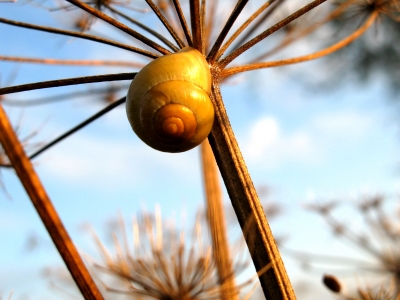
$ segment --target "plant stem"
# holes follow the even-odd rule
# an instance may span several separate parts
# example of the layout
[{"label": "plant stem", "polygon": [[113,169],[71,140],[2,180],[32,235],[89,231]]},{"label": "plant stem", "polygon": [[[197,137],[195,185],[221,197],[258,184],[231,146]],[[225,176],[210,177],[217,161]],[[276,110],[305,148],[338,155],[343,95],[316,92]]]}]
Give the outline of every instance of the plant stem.
[{"label": "plant stem", "polygon": [[114,66],[134,68],[142,68],[145,64],[126,61],[108,60],[82,60],[62,59],[42,58],[24,57],[10,56],[6,56],[0,55],[0,61],[7,61],[25,63],[32,63],[54,65],[81,66]]},{"label": "plant stem", "polygon": [[162,13],[154,3],[152,0],[145,0],[147,4],[148,4],[159,19],[171,35],[175,41],[179,46],[181,49],[185,47],[186,46],[182,40],[179,37],[177,33],[173,28],[166,18],[164,16]]},{"label": "plant stem", "polygon": [[192,37],[193,47],[201,52],[202,50],[203,38],[201,30],[201,26],[200,15],[201,17],[200,8],[200,0],[190,0],[190,15],[191,21]]},{"label": "plant stem", "polygon": [[205,140],[201,145],[201,158],[202,162],[204,187],[206,198],[207,218],[211,235],[213,248],[213,255],[216,263],[221,289],[221,300],[234,300],[239,299],[235,283],[235,275],[232,267],[232,263],[227,236],[222,196],[219,182],[217,165],[208,140]]},{"label": "plant stem", "polygon": [[111,12],[113,12],[127,20],[141,28],[151,34],[157,38],[165,44],[172,50],[176,52],[180,50],[161,34],[147,26],[123,13],[122,12],[107,4],[103,5],[108,8]]},{"label": "plant stem", "polygon": [[193,43],[187,23],[181,7],[179,1],[180,0],[172,0],[177,14],[182,27],[184,33],[188,44],[191,47],[193,47]]},{"label": "plant stem", "polygon": [[214,81],[212,89],[212,99],[215,111],[215,118],[213,128],[209,136],[209,140],[235,212],[243,231],[248,222],[254,222],[255,225],[251,228],[252,240],[246,239],[247,244],[255,266],[258,272],[270,263],[273,266],[260,276],[260,282],[266,299],[271,300],[291,300],[296,298],[282,261],[280,254],[266,218],[262,207],[239,148],[228,118],[222,99],[218,82]]},{"label": "plant stem", "polygon": [[165,55],[170,53],[168,50],[143,35],[139,33],[122,23],[114,19],[100,11],[96,9],[85,3],[78,0],[65,0],[76,6],[98,18],[104,21],[126,33],[145,44],[154,49]]},{"label": "plant stem", "polygon": [[233,25],[239,15],[248,2],[248,0],[238,0],[238,1],[234,9],[230,15],[223,28],[216,40],[210,51],[208,55],[208,61],[213,62],[216,60],[216,57],[221,46],[229,31]]},{"label": "plant stem", "polygon": [[0,104],[0,142],[32,202],[44,224],[56,247],[85,299],[103,299],[103,297],[95,284],[83,262],[76,248],[68,234],[64,226],[34,169],[32,164],[26,155],[8,119],[6,113]]},{"label": "plant stem", "polygon": [[248,18],[246,22],[245,22],[237,29],[233,35],[231,35],[227,42],[218,50],[218,53],[216,57],[218,59],[223,55],[227,48],[231,45],[233,41],[235,41],[238,36],[245,30],[252,21],[269,7],[273,2],[269,1],[266,2],[266,3],[262,5],[259,9]]},{"label": "plant stem", "polygon": [[370,16],[363,25],[355,31],[350,35],[333,45],[329,47],[314,53],[302,56],[282,60],[251,64],[242,66],[229,68],[223,71],[221,76],[225,77],[242,72],[265,68],[281,66],[285,65],[298,63],[315,59],[328,55],[346,46],[361,36],[375,21],[379,14],[376,10]]},{"label": "plant stem", "polygon": [[277,23],[243,45],[235,50],[226,57],[220,61],[220,67],[223,68],[227,66],[231,62],[239,56],[258,43],[275,32],[298,18],[326,1],[327,0],[315,0],[310,3],[297,11],[286,18]]},{"label": "plant stem", "polygon": [[8,87],[0,88],[0,95],[2,95],[20,92],[39,89],[56,87],[74,85],[90,83],[95,83],[108,81],[131,80],[135,77],[137,73],[121,73],[117,74],[112,74],[89,76],[64,79],[38,82]]},{"label": "plant stem", "polygon": [[151,52],[134,47],[103,38],[92,35],[86,34],[79,32],[64,30],[45,26],[41,26],[32,24],[0,18],[0,23],[2,23],[14,26],[36,30],[52,33],[80,38],[102,43],[113,46],[140,54],[152,58],[156,58],[160,56]]}]

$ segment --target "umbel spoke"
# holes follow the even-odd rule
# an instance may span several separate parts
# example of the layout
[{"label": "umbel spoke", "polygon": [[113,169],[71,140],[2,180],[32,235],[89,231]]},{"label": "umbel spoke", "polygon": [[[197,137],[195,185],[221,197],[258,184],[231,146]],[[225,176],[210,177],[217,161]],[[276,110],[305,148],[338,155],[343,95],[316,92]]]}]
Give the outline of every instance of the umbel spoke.
[{"label": "umbel spoke", "polygon": [[147,45],[165,55],[170,53],[168,50],[134,30],[122,23],[110,17],[109,16],[85,3],[78,0],[65,0],[67,1],[104,21],[117,28],[128,34]]},{"label": "umbel spoke", "polygon": [[248,2],[248,0],[239,0],[237,4],[228,19],[226,23],[221,32],[217,38],[208,56],[208,60],[211,62],[215,61],[218,51],[232,26],[243,9]]},{"label": "umbel spoke", "polygon": [[112,74],[92,76],[80,77],[65,79],[56,80],[50,81],[45,81],[33,83],[14,86],[2,88],[0,88],[0,95],[2,95],[20,92],[48,88],[65,86],[91,83],[104,82],[124,80],[132,80],[137,73],[120,73],[116,74]]},{"label": "umbel spoke", "polygon": [[[53,146],[57,144],[73,134],[91,123],[110,111],[115,108],[122,104],[126,102],[126,97],[123,97],[103,109],[97,113],[76,126],[69,130],[52,141],[48,143],[39,149],[29,156],[29,159],[32,159],[36,157]],[[12,167],[12,165],[0,165],[2,167]]]},{"label": "umbel spoke", "polygon": [[114,41],[83,33],[65,30],[49,27],[36,25],[27,23],[0,18],[0,23],[8,24],[14,26],[37,30],[52,33],[63,35],[71,36],[83,39],[85,39],[101,43],[110,45],[119,48],[131,51],[151,58],[155,58],[159,57],[158,55],[141,49],[120,43]]},{"label": "umbel spoke", "polygon": [[111,6],[107,4],[103,5],[108,8],[111,12],[113,12],[127,20],[141,28],[151,34],[157,38],[170,48],[171,50],[176,52],[180,50],[161,34],[141,23]]},{"label": "umbel spoke", "polygon": [[222,76],[226,77],[241,72],[249,71],[258,69],[274,67],[298,63],[315,59],[328,55],[346,46],[355,40],[363,34],[375,21],[378,16],[378,12],[373,12],[371,15],[361,27],[355,31],[350,35],[337,43],[329,47],[314,53],[302,56],[282,60],[251,64],[237,67],[234,67],[226,69],[222,72]]},{"label": "umbel spoke", "polygon": [[4,61],[26,63],[31,63],[53,65],[80,66],[106,66],[113,67],[120,66],[118,67],[140,68],[144,66],[144,65],[140,63],[131,62],[127,61],[99,60],[81,60],[63,59],[41,58],[26,57],[8,56],[0,56],[0,61]]},{"label": "umbel spoke", "polygon": [[184,48],[186,46],[182,40],[180,39],[178,35],[167,20],[162,13],[157,7],[154,3],[154,2],[150,0],[145,0],[160,20],[171,35],[179,46],[180,48]]},{"label": "umbel spoke", "polygon": [[258,43],[275,32],[293,21],[306,13],[321,4],[327,0],[314,0],[314,1],[300,9],[286,18],[279,22],[274,25],[246,43],[242,46],[235,50],[226,57],[220,61],[221,68],[224,68],[231,62],[246,51],[251,48]]}]

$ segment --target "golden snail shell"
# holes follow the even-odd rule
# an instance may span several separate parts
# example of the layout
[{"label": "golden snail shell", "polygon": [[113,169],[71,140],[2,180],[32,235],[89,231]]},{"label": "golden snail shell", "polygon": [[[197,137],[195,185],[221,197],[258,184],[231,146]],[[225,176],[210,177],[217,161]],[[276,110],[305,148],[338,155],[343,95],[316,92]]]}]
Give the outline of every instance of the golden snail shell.
[{"label": "golden snail shell", "polygon": [[209,97],[211,90],[211,79],[210,70],[207,62],[200,52],[193,48],[187,47],[178,52],[161,57],[148,64],[136,75],[129,88],[127,96],[126,108],[128,119],[133,129],[140,139],[153,148],[165,152],[181,152],[186,151],[200,144],[208,135],[212,128],[214,117],[214,111],[212,103]]}]

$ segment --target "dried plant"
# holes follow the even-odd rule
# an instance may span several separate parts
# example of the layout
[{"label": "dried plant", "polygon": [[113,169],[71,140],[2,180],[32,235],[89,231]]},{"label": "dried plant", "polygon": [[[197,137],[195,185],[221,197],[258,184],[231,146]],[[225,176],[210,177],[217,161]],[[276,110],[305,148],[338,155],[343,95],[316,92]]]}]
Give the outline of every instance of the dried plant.
[{"label": "dried plant", "polygon": [[[95,236],[98,247],[101,251],[105,265],[98,264],[99,271],[110,273],[115,278],[121,279],[119,284],[113,283],[113,287],[108,287],[108,290],[138,296],[144,296],[148,299],[220,299],[215,269],[215,262],[213,261],[209,244],[202,242],[201,226],[198,220],[193,231],[191,246],[187,246],[188,242],[183,232],[177,233],[173,227],[170,231],[164,229],[160,215],[153,216],[145,213],[140,216],[140,221],[134,219],[132,223],[133,243],[129,242],[124,222],[120,220],[120,232],[113,232],[113,238],[117,255],[111,256],[96,235]],[[117,286],[126,288],[122,290],[116,290]]]},{"label": "dried plant", "polygon": [[[119,3],[112,1],[98,1],[86,3],[78,0],[67,0],[69,4],[57,8],[68,11],[74,8],[91,15],[91,20],[77,25],[79,31],[71,31],[0,18],[0,23],[106,44],[152,59],[175,52],[187,46],[193,47],[203,54],[210,67],[212,79],[212,89],[211,98],[215,112],[214,126],[208,138],[242,229],[249,220],[254,220],[254,246],[250,250],[256,269],[260,271],[271,262],[273,267],[259,277],[265,296],[269,299],[296,299],[272,234],[233,133],[222,99],[220,83],[228,77],[241,72],[302,62],[318,58],[332,53],[344,47],[362,35],[383,14],[399,12],[397,2],[381,1],[379,5],[367,5],[368,16],[356,30],[331,46],[311,54],[268,62],[254,61],[236,66],[229,66],[232,62],[274,33],[302,17],[327,0],[315,0],[284,18],[276,22],[276,9],[281,6],[283,1],[267,1],[254,13],[224,42],[237,19],[248,2],[247,0],[238,0],[235,6],[221,29],[217,29],[216,6],[212,1],[210,14],[205,0],[189,0],[190,30],[181,6],[178,0],[166,1],[159,1],[158,6],[151,0],[145,1],[173,38],[174,43],[159,35],[152,29],[137,21],[115,7]],[[81,261],[34,170],[31,165],[30,160],[109,111],[126,101],[123,97],[42,148],[33,155],[26,156],[10,125],[4,110],[0,106],[0,141],[17,173],[29,194],[81,291],[87,299],[98,299],[102,298]],[[137,73],[118,73],[39,82],[1,88],[0,95],[39,89],[109,81],[132,80]],[[352,7],[362,7],[366,5],[350,0],[342,3],[318,21],[312,20],[315,24],[304,26],[301,32],[296,34],[296,38],[286,38],[273,52],[284,48],[292,42],[313,32],[327,22],[341,15]],[[84,33],[96,19],[100,19],[146,45],[138,47],[131,45],[131,41],[123,43],[95,35]],[[75,61],[57,61],[52,63],[81,65],[132,66],[130,62],[116,60],[111,62]],[[49,59],[25,58],[2,57],[8,60],[42,63]],[[129,26],[133,24],[142,28],[144,35]],[[157,43],[154,37],[161,41],[167,48]],[[115,15],[124,20],[117,20],[110,16]],[[252,23],[258,17],[260,22]],[[269,53],[264,51],[261,57]],[[252,37],[258,31],[262,32]],[[243,39],[237,39],[241,34]],[[231,43],[237,41],[237,45]]]},{"label": "dried plant", "polygon": [[[392,207],[385,207],[384,204],[389,201],[382,195],[365,196],[357,204],[357,209],[364,222],[364,228],[360,229],[355,229],[352,224],[348,221],[338,219],[334,214],[334,210],[338,205],[339,201],[332,201],[324,204],[310,205],[309,208],[321,215],[330,227],[335,235],[344,239],[354,245],[361,251],[371,256],[371,260],[346,258],[346,267],[353,266],[354,272],[361,271],[367,283],[367,288],[358,288],[358,297],[348,296],[342,293],[338,279],[334,276],[328,275],[324,276],[323,282],[331,291],[343,294],[344,299],[353,299],[370,300],[374,299],[391,300],[395,300],[400,299],[400,228],[399,215],[395,213]],[[375,279],[370,282],[366,278],[368,274],[378,274],[383,279],[379,282]],[[331,257],[331,261],[338,263],[342,258]]]},{"label": "dried plant", "polygon": [[336,294],[342,299],[347,300],[396,300],[400,299],[400,295],[392,291],[391,289],[387,290],[381,287],[376,289],[370,287],[364,288],[358,288],[355,296],[348,295],[342,291],[340,282],[335,276],[329,275],[324,275],[323,280],[324,285],[331,291]]}]

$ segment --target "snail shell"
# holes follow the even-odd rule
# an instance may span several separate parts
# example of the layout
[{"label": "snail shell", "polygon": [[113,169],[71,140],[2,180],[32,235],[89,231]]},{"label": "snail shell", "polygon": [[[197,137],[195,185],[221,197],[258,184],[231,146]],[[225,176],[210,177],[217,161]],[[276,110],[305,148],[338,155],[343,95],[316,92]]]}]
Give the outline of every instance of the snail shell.
[{"label": "snail shell", "polygon": [[200,144],[208,135],[212,128],[214,117],[214,111],[212,103],[209,97],[211,90],[211,76],[209,66],[203,55],[194,48],[186,47],[178,52],[161,57],[146,65],[135,77],[128,90],[126,106],[127,116],[132,128],[141,140],[154,149],[165,152],[181,152],[186,151]]}]

